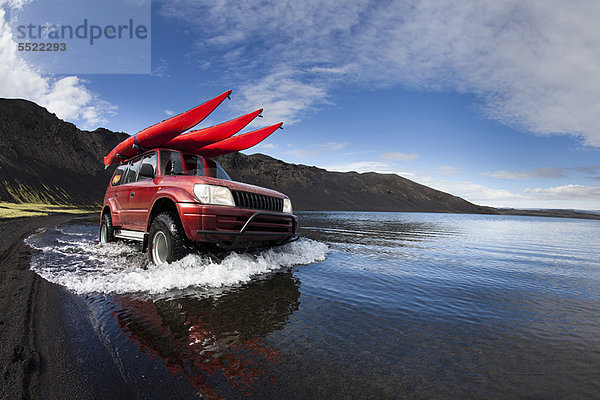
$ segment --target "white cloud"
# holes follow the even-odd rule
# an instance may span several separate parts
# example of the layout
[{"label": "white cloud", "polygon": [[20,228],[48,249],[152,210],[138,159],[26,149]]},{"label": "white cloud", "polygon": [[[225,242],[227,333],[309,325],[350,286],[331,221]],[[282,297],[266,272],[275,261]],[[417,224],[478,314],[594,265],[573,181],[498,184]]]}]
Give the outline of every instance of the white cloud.
[{"label": "white cloud", "polygon": [[429,177],[416,177],[418,182],[434,188],[463,198],[476,204],[482,205],[503,207],[510,206],[514,206],[521,203],[526,198],[522,195],[505,189],[497,189],[476,183],[465,181],[452,181],[441,179],[436,179]]},{"label": "white cloud", "polygon": [[329,143],[322,144],[320,147],[325,150],[341,150],[347,146],[349,144],[346,142],[342,143],[334,142],[327,142]]},{"label": "white cloud", "polygon": [[172,116],[176,113],[174,111],[169,109],[165,109],[164,111],[167,116]]},{"label": "white cloud", "polygon": [[365,154],[375,153],[378,151],[374,150],[369,150],[365,151],[352,152],[341,154],[341,156],[346,157]]},{"label": "white cloud", "polygon": [[263,107],[263,123],[269,125],[284,121],[287,126],[298,122],[301,114],[310,110],[317,104],[325,102],[326,90],[302,82],[294,78],[291,70],[284,70],[267,76],[257,83],[244,85],[235,93],[241,96],[241,101],[236,101],[234,106],[236,111],[243,112]]},{"label": "white cloud", "polygon": [[[600,11],[600,3],[592,1],[530,0],[483,1],[457,0],[393,0],[384,2],[308,0],[304,1],[266,0],[258,8],[254,2],[181,0],[161,5],[161,14],[170,18],[184,18],[199,31],[202,40],[199,46],[202,55],[211,54],[211,60],[231,70],[234,77],[245,76],[248,83],[241,85],[249,101],[258,98],[252,93],[269,94],[279,117],[295,122],[308,110],[319,104],[319,99],[334,88],[340,79],[371,88],[401,86],[409,86],[417,89],[455,91],[476,94],[481,100],[482,109],[491,119],[542,135],[567,134],[581,137],[586,145],[600,146],[600,54],[600,25],[596,22]],[[263,81],[251,82],[257,76],[266,76]],[[283,92],[287,88],[293,89],[290,94]],[[288,72],[281,77],[281,68]]]},{"label": "white cloud", "polygon": [[529,169],[517,172],[506,171],[502,170],[493,172],[483,172],[479,175],[494,177],[494,178],[514,180],[526,180],[539,178],[558,179],[567,178],[570,173],[583,173],[585,174],[594,175],[600,168],[596,166],[590,166],[588,167],[545,167],[533,169]]},{"label": "white cloud", "polygon": [[301,159],[305,159],[314,157],[322,153],[323,152],[318,149],[291,149],[293,150],[288,150],[284,152],[284,154],[293,156],[294,157]]},{"label": "white cloud", "polygon": [[291,155],[298,158],[302,158],[302,159],[315,157],[329,151],[337,151],[341,150],[346,147],[348,143],[329,142],[318,145],[313,146],[309,148],[299,148],[285,151],[284,154]]},{"label": "white cloud", "polygon": [[269,143],[261,143],[255,146],[254,146],[250,149],[247,151],[254,152],[258,152],[262,150],[270,150],[277,149],[277,146],[273,144]]},{"label": "white cloud", "polygon": [[531,175],[521,172],[512,172],[501,170],[500,171],[496,171],[492,173],[486,172],[482,172],[481,175],[486,176],[488,176],[501,179],[518,180],[522,180],[531,179]]},{"label": "white cloud", "polygon": [[570,200],[574,199],[583,200],[588,200],[596,202],[600,206],[600,186],[567,185],[559,186],[547,188],[542,188],[526,189],[525,193],[535,198],[546,200]]},{"label": "white cloud", "polygon": [[398,161],[409,161],[414,160],[418,158],[418,154],[407,154],[396,152],[387,152],[380,155],[380,158],[387,160]]},{"label": "white cloud", "polygon": [[0,7],[5,7],[5,6],[9,8],[18,9],[22,8],[23,6],[31,2],[33,0],[1,0],[0,3]]},{"label": "white cloud", "polygon": [[[115,114],[117,107],[101,99],[94,93],[85,87],[85,81],[75,76],[69,76],[61,78],[50,76],[45,76],[26,63],[18,53],[16,42],[14,42],[11,28],[6,18],[6,10],[0,7],[0,77],[0,96],[8,98],[24,98],[35,102],[56,114],[59,118],[82,123],[83,128],[93,128],[106,121],[106,116]],[[17,6],[24,5],[26,1],[12,1],[7,4]]]},{"label": "white cloud", "polygon": [[438,167],[438,171],[440,174],[449,176],[451,175],[455,175],[461,172],[462,168],[444,165]]},{"label": "white cloud", "polygon": [[343,65],[345,66],[335,67],[321,67],[317,66],[310,68],[310,72],[317,73],[323,73],[331,75],[346,75],[353,72],[357,70],[358,65],[354,64]]},{"label": "white cloud", "polygon": [[158,61],[158,65],[152,70],[151,74],[154,76],[160,77],[162,78],[166,78],[170,77],[169,70],[169,66],[167,62],[164,58],[160,58]]},{"label": "white cloud", "polygon": [[499,189],[476,183],[465,181],[452,181],[423,176],[414,176],[412,179],[420,183],[431,187],[463,198],[476,204],[495,207],[530,208],[550,208],[600,210],[600,186],[570,185],[546,188],[534,188],[526,189],[521,192],[516,192],[506,189]]}]

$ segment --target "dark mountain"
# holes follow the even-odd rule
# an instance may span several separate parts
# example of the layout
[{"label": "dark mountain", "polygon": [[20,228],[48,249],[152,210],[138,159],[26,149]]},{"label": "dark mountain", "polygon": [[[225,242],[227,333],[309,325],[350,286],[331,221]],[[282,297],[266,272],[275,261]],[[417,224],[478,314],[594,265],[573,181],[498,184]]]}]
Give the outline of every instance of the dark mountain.
[{"label": "dark mountain", "polygon": [[115,133],[102,128],[92,132],[79,130],[76,126],[59,119],[44,108],[32,102],[18,99],[0,99],[0,201],[33,202],[88,205],[101,203],[108,182],[113,169],[104,170],[102,159],[105,154],[128,135],[124,133]]},{"label": "dark mountain", "polygon": [[[100,203],[113,169],[104,170],[102,158],[118,143],[127,137],[125,133],[115,133],[102,128],[92,132],[79,130],[75,125],[62,121],[45,109],[29,101],[14,99],[0,99],[0,200],[18,202],[42,202],[92,205]],[[262,155],[247,156],[239,153],[220,157],[220,161],[234,179],[282,191],[292,198],[296,210],[362,210],[385,211],[419,211],[493,213],[493,209],[477,206],[462,199],[421,185],[396,175],[346,173],[330,172],[314,167],[290,164]]]},{"label": "dark mountain", "polygon": [[[0,99],[0,201],[17,202],[34,202],[96,206],[101,203],[107,185],[114,168],[104,169],[103,158],[114,146],[128,136],[124,133],[117,133],[101,128],[94,131],[82,131],[72,124],[59,119],[44,108],[29,101],[17,99]],[[295,210],[396,211],[453,212],[600,218],[596,215],[555,210],[538,210],[534,212],[525,210],[501,210],[475,205],[461,198],[427,187],[393,174],[329,172],[320,168],[286,163],[261,154],[248,156],[237,153],[219,157],[219,161],[235,180],[241,181],[278,190],[290,196]]]}]

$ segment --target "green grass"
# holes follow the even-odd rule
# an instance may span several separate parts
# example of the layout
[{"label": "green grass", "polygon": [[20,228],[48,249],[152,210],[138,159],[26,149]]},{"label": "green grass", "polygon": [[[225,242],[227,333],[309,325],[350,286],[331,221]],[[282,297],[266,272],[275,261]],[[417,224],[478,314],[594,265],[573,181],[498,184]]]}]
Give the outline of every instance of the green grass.
[{"label": "green grass", "polygon": [[59,187],[51,188],[44,184],[42,184],[43,189],[34,186],[21,184],[20,182],[8,181],[3,181],[2,184],[4,188],[13,199],[18,203],[41,204],[59,204],[68,203],[69,196]]},{"label": "green grass", "polygon": [[0,202],[0,218],[11,218],[24,217],[43,216],[57,213],[80,214],[92,213],[99,212],[97,208],[89,209],[91,208],[85,208],[69,205],[59,205],[39,203],[20,203]]}]

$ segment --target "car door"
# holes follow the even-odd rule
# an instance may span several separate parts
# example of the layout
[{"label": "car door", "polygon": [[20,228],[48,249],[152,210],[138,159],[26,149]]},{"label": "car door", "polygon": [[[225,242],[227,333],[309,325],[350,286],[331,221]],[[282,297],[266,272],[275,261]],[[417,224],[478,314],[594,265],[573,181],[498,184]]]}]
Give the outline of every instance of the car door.
[{"label": "car door", "polygon": [[135,196],[135,190],[133,186],[137,180],[137,173],[141,163],[142,157],[140,156],[130,160],[128,167],[123,183],[120,185],[120,189],[118,194],[119,198],[119,203],[121,207],[121,222],[124,229],[134,229],[135,225],[135,213],[133,213],[131,208],[132,204],[131,198]]},{"label": "car door", "polygon": [[113,226],[122,226],[121,218],[123,205],[123,201],[128,199],[122,184],[124,183],[127,172],[128,164],[126,163],[117,167],[114,173],[106,193],[107,200],[111,205],[111,217]]},{"label": "car door", "polygon": [[[129,197],[128,212],[130,216],[132,227],[137,230],[145,230],[147,218],[150,211],[152,198],[158,189],[154,179],[157,175],[157,152],[153,151],[143,156],[139,165],[136,181],[130,184]],[[154,173],[152,177],[145,177],[140,175],[140,169],[143,164],[150,164],[153,168]]]}]

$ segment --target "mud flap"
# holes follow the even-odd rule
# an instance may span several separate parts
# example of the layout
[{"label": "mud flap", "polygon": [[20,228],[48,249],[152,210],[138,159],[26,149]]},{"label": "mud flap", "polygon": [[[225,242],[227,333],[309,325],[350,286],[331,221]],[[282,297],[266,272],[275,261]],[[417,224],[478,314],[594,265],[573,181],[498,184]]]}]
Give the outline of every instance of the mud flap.
[{"label": "mud flap", "polygon": [[143,252],[147,250],[148,246],[149,238],[149,232],[145,232],[143,237],[142,250]]}]

